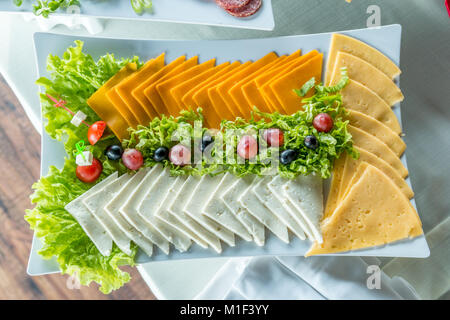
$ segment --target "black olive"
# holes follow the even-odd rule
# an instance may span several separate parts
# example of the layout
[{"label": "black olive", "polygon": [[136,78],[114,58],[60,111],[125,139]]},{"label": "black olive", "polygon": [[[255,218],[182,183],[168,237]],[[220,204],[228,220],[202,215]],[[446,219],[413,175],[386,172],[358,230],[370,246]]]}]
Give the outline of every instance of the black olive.
[{"label": "black olive", "polygon": [[164,160],[168,159],[169,151],[169,149],[165,147],[160,147],[155,150],[154,157],[153,157],[155,161],[160,162]]},{"label": "black olive", "polygon": [[123,152],[123,148],[119,145],[110,145],[105,151],[105,155],[111,160],[117,160],[121,159]]},{"label": "black olive", "polygon": [[308,135],[310,136],[306,136],[304,140],[304,143],[307,148],[314,150],[319,146],[319,142],[317,138],[313,135]]},{"label": "black olive", "polygon": [[212,136],[207,134],[206,134],[202,136],[201,150],[202,152],[206,149],[208,145],[210,145],[214,141]]},{"label": "black olive", "polygon": [[287,165],[294,161],[297,157],[297,151],[296,151],[292,149],[286,149],[288,150],[284,150],[280,155],[280,161],[282,164]]}]

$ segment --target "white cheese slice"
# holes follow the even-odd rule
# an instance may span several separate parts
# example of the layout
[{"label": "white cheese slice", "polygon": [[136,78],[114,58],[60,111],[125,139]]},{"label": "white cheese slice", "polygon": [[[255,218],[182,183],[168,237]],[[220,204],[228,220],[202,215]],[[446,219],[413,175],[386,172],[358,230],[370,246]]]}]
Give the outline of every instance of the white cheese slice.
[{"label": "white cheese slice", "polygon": [[189,228],[180,220],[169,211],[169,208],[175,195],[178,193],[187,177],[185,176],[178,176],[175,180],[170,187],[166,195],[157,211],[155,215],[158,219],[160,219],[186,236],[202,247],[207,248],[209,243],[206,242]]},{"label": "white cheese slice", "polygon": [[244,207],[254,216],[265,226],[280,239],[285,243],[289,243],[289,236],[287,228],[257,197],[250,191],[258,179],[257,177],[253,182],[241,195],[238,199],[239,203]]},{"label": "white cheese slice", "polygon": [[215,188],[213,192],[210,196],[201,212],[226,228],[232,232],[236,234],[246,241],[252,241],[252,237],[246,228],[228,208],[225,204],[220,198],[222,195],[228,188],[231,185],[238,179],[231,174],[227,173],[224,175],[222,175],[210,178],[216,180]]},{"label": "white cheese slice", "polygon": [[221,195],[221,199],[225,204],[241,221],[245,221],[244,223],[248,228],[248,230],[253,237],[256,244],[260,246],[263,246],[265,242],[264,225],[255,217],[243,206],[239,203],[238,199],[243,192],[249,187],[250,187],[255,177],[247,177],[249,176],[240,178],[233,184]]},{"label": "white cheese slice", "polygon": [[216,177],[210,177],[209,175],[205,175],[200,178],[200,181],[195,186],[184,208],[184,212],[186,213],[194,219],[204,227],[226,243],[231,246],[235,246],[235,238],[233,233],[214,221],[208,217],[202,214],[202,210],[209,198],[213,193],[218,182]]},{"label": "white cheese slice", "polygon": [[288,180],[284,179],[279,176],[275,176],[268,184],[268,188],[290,214],[293,219],[300,225],[307,236],[307,238],[314,242],[315,239],[314,235],[302,212],[297,209],[288,199],[284,191],[283,186]]},{"label": "white cheese slice", "polygon": [[167,194],[168,190],[175,179],[171,177],[169,169],[161,170],[163,166],[157,165],[150,170],[142,180],[134,192],[121,209],[121,211],[130,223],[143,234],[149,238],[155,228],[164,238],[175,246],[175,248],[181,252],[187,251],[191,245],[191,239],[159,219],[156,218],[155,215]]},{"label": "white cheese slice", "polygon": [[117,178],[118,174],[119,173],[115,172],[94,186],[86,192],[66,205],[65,208],[77,221],[88,236],[103,256],[109,256],[111,253],[113,240],[112,239],[103,226],[95,217],[84,204],[83,200],[95,193],[101,190],[112,181]]},{"label": "white cheese slice", "polygon": [[251,191],[272,213],[274,215],[279,219],[299,238],[303,240],[305,239],[305,234],[301,225],[298,224],[293,218],[290,213],[283,205],[268,187],[268,183],[272,180],[273,177],[267,176],[261,179],[258,179],[257,183],[253,186]]},{"label": "white cheese slice", "polygon": [[[132,177],[127,183],[114,198],[114,199],[107,204],[106,208],[107,212],[114,216],[119,216],[123,217],[132,228],[151,242],[158,246],[164,253],[168,254],[170,250],[169,244],[159,232],[155,229],[151,230],[145,234],[141,232],[131,224],[125,215],[120,212],[121,207],[125,204],[129,197],[134,193],[147,172],[147,169],[142,169],[135,173]],[[148,225],[145,227],[149,227]]]},{"label": "white cheese slice", "polygon": [[288,181],[283,187],[288,200],[291,202],[296,209],[303,213],[303,216],[311,229],[316,241],[322,244],[322,236],[320,226],[320,221],[323,215],[323,187],[321,178],[313,174],[310,174],[306,176],[300,175],[295,179]]},{"label": "white cheese slice", "polygon": [[[184,207],[193,192],[194,186],[200,181],[190,175],[185,181],[182,186],[174,197],[172,202],[169,207],[170,213],[176,217],[195,233],[218,253],[222,251],[220,240],[217,236],[206,229],[195,219],[194,219],[189,215],[184,212]],[[205,219],[207,217],[202,217]],[[201,221],[202,219],[199,217]]]},{"label": "white cheese slice", "polygon": [[124,174],[107,186],[101,191],[85,199],[84,202],[89,209],[102,224],[108,232],[117,246],[126,254],[131,255],[130,240],[143,249],[145,253],[151,256],[153,249],[153,244],[133,229],[121,215],[111,216],[105,209],[106,204],[114,198],[132,177],[128,174]]}]

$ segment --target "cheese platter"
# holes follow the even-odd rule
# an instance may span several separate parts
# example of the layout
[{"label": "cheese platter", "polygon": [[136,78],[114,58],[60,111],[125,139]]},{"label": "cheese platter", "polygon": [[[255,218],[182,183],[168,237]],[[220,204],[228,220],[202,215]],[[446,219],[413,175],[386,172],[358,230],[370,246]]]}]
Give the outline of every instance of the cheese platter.
[{"label": "cheese platter", "polygon": [[[400,136],[401,130],[399,81],[388,79],[398,76],[401,26],[392,26],[332,33],[274,38],[219,41],[182,41],[136,40],[77,37],[40,33],[34,34],[45,129],[50,133],[43,136],[42,180],[35,187],[36,208],[28,212],[26,218],[34,229],[42,234],[38,223],[48,222],[44,210],[51,210],[41,205],[43,190],[57,178],[72,186],[60,208],[64,223],[72,222],[82,240],[93,250],[98,250],[98,259],[127,259],[127,264],[180,259],[273,255],[324,255],[426,257],[429,253],[415,204],[406,166],[405,145]],[[65,260],[67,252],[56,253],[59,263],[44,267],[37,251],[51,259],[54,245],[44,237],[43,244],[35,238],[29,265],[31,275],[61,270],[68,273],[80,270],[74,262]],[[77,84],[89,82],[87,93],[75,90],[66,74],[73,59],[79,60],[90,71]],[[114,264],[114,284],[100,279],[106,293],[125,282]],[[77,120],[74,126],[75,111],[86,113],[86,126]],[[390,68],[381,71],[382,60],[389,61]],[[89,166],[82,162],[83,153],[90,161]],[[371,73],[372,77],[361,75],[359,69]],[[375,53],[362,55],[369,46]],[[83,145],[86,133],[89,146]]]}]

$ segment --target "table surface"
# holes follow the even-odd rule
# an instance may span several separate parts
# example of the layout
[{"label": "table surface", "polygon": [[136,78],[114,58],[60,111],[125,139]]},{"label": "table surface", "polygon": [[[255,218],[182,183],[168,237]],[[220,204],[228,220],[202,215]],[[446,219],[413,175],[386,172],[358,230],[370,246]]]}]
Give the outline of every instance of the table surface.
[{"label": "table surface", "polygon": [[[402,119],[407,146],[407,155],[410,174],[425,232],[429,231],[449,216],[450,200],[450,185],[447,181],[450,159],[450,109],[448,105],[450,98],[450,35],[449,31],[450,23],[443,0],[399,0],[390,2],[371,0],[354,1],[350,4],[343,0],[336,1],[318,0],[313,2],[306,0],[279,0],[273,2],[276,27],[272,32],[152,22],[113,20],[103,20],[105,30],[99,36],[118,37],[130,37],[148,39],[238,39],[327,32],[367,27],[373,5],[379,6],[382,25],[398,23],[403,26],[401,64],[401,86],[406,99],[402,104]],[[19,16],[0,15],[1,39],[0,60],[0,71],[16,94],[33,124],[39,131],[40,125],[39,103],[34,82],[37,74],[34,59],[32,33],[39,30],[36,21],[26,22]],[[157,298],[190,299],[196,294],[227,260],[218,258],[195,261],[178,261],[151,263],[137,267]],[[63,26],[54,28],[51,32],[87,35],[85,29],[69,30]]]}]

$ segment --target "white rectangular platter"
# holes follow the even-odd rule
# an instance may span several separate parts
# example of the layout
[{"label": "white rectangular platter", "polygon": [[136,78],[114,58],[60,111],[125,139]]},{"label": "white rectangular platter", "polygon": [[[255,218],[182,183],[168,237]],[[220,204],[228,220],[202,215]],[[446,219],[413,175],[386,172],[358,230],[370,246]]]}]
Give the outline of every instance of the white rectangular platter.
[{"label": "white rectangular platter", "polygon": [[[77,38],[85,42],[85,50],[96,59],[107,52],[113,53],[118,57],[128,57],[137,55],[144,60],[157,56],[162,52],[166,52],[166,61],[170,61],[181,55],[186,54],[190,56],[198,55],[201,62],[217,57],[217,63],[233,60],[256,60],[271,51],[281,54],[288,54],[302,48],[303,53],[316,49],[325,54],[325,62],[328,52],[331,33],[259,39],[207,41],[176,41],[112,39],[88,37],[77,37],[44,33],[36,33],[34,37],[39,76],[48,76],[46,69],[46,59],[48,54],[61,55]],[[311,245],[310,241],[302,241],[297,238],[292,239],[291,244],[285,244],[267,231],[267,241],[264,247],[259,247],[254,244],[239,240],[234,248],[224,245],[223,253],[219,255],[210,250],[203,249],[195,245],[187,253],[180,253],[174,250],[168,256],[157,250],[154,256],[150,258],[140,251],[137,257],[137,263],[143,263],[153,261],[206,258],[221,257],[236,257],[269,255],[273,256],[304,255]],[[398,64],[400,56],[401,25],[392,25],[383,27],[340,32],[361,40],[378,49]],[[388,245],[333,255],[348,256],[418,257],[423,258],[429,256],[429,250],[425,237],[421,236],[411,240],[399,241]],[[65,153],[61,144],[50,139],[47,134],[42,135],[42,151],[41,174],[45,175],[50,165],[62,166]],[[48,261],[44,262],[36,253],[40,242],[34,239],[29,265],[29,274],[36,274],[57,271],[57,264]],[[395,105],[394,110],[401,123],[400,105]],[[406,155],[401,158],[406,167]],[[416,206],[413,198],[411,203]],[[410,178],[406,180],[410,185]]]},{"label": "white rectangular platter", "polygon": [[[81,5],[80,10],[81,16],[86,16],[100,18],[132,19],[152,21],[180,23],[210,25],[250,29],[266,30],[269,31],[274,29],[274,19],[272,7],[272,0],[263,0],[263,4],[259,11],[253,16],[246,18],[237,18],[232,16],[217,5],[214,0],[153,0],[153,13],[148,13],[141,15],[137,15],[133,10],[129,1],[119,0],[109,0],[107,1],[81,1]],[[0,11],[16,12],[32,12],[31,5],[35,0],[24,0],[24,4],[20,7],[15,6],[12,0],[2,0],[0,3]],[[54,15],[56,16],[67,15],[64,10],[59,10]]]}]

